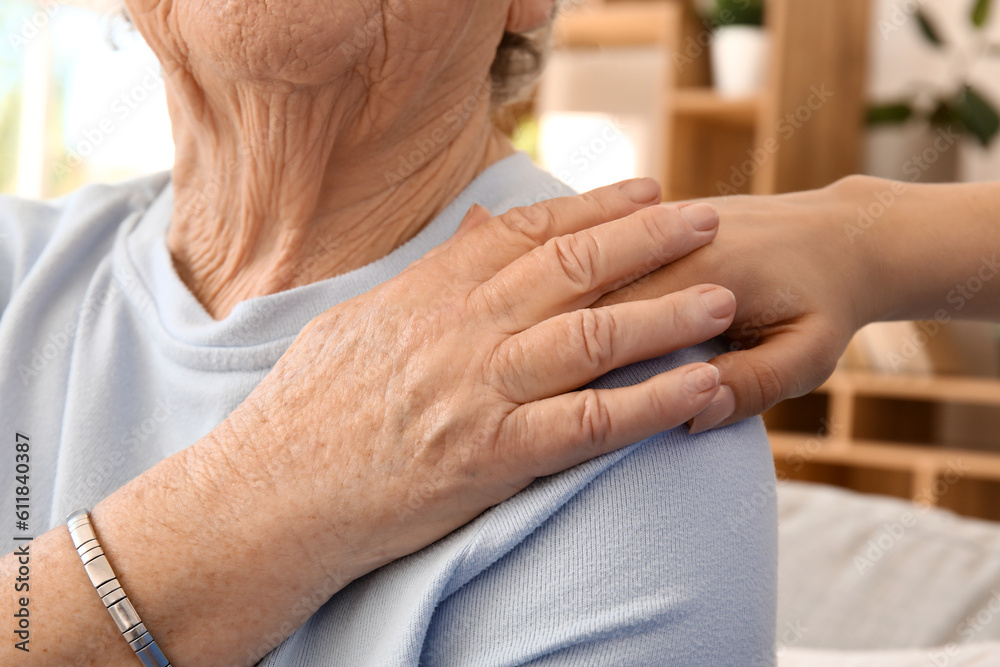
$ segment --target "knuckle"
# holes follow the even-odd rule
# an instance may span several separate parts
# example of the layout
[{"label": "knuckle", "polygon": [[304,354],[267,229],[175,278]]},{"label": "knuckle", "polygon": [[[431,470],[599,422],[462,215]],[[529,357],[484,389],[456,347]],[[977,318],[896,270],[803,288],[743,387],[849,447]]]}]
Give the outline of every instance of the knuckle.
[{"label": "knuckle", "polygon": [[592,209],[598,219],[607,222],[615,219],[620,216],[615,213],[616,208],[613,197],[618,193],[616,191],[613,195],[611,190],[601,189],[586,192],[578,196],[588,208]]},{"label": "knuckle", "polygon": [[530,358],[530,351],[525,349],[524,341],[519,337],[515,336],[496,348],[484,358],[482,368],[482,376],[486,385],[499,397],[506,401],[513,403],[520,403],[516,396],[524,394],[530,386],[530,378],[523,372],[517,372],[527,366],[526,359]]},{"label": "knuckle", "polygon": [[676,341],[693,341],[700,342],[716,331],[710,330],[711,324],[699,297],[696,293],[686,292],[673,295],[662,300],[663,328]]},{"label": "knuckle", "polygon": [[577,311],[579,344],[591,368],[598,369],[608,368],[612,365],[615,357],[615,342],[618,325],[613,313],[606,309],[595,310],[590,308]]},{"label": "knuckle", "polygon": [[584,446],[596,453],[604,450],[613,428],[612,420],[606,403],[595,389],[588,389],[579,392],[580,410],[580,422],[579,427]]},{"label": "knuckle", "polygon": [[580,293],[589,293],[597,287],[598,248],[590,235],[586,234],[556,237],[547,242],[543,248],[553,259],[573,287]]},{"label": "knuckle", "polygon": [[502,223],[513,232],[521,235],[536,245],[541,245],[555,234],[556,223],[552,211],[542,203],[537,203],[532,205],[514,208],[500,218]]},{"label": "knuckle", "polygon": [[498,321],[512,318],[515,311],[515,305],[506,289],[490,281],[481,285],[470,297],[477,296],[471,309],[479,312],[486,321]]},{"label": "knuckle", "polygon": [[662,416],[670,414],[677,406],[678,401],[692,402],[691,395],[685,392],[674,396],[669,400],[663,391],[650,390],[646,395],[649,405],[648,410],[649,414]]},{"label": "knuckle", "polygon": [[536,476],[548,473],[551,463],[548,452],[543,448],[537,446],[539,438],[539,425],[536,420],[530,416],[530,412],[516,410],[505,419],[494,440],[496,449],[496,459],[504,463],[505,468],[518,472],[518,476],[527,474],[532,479],[524,479],[519,482],[510,482],[510,496],[523,488]]},{"label": "knuckle", "polygon": [[690,299],[671,298],[665,299],[664,318],[667,323],[668,330],[682,335],[688,333],[692,325],[693,319],[690,306],[689,308]]},{"label": "knuckle", "polygon": [[675,253],[674,246],[678,239],[679,232],[678,227],[675,223],[676,215],[672,215],[677,210],[661,206],[642,210],[637,213],[638,219],[651,243],[650,248],[657,258],[664,260],[670,259]]},{"label": "knuckle", "polygon": [[772,366],[768,363],[757,360],[750,363],[748,369],[750,378],[756,387],[755,395],[759,397],[760,404],[757,411],[760,412],[769,408],[784,398],[784,389],[781,379]]},{"label": "knuckle", "polygon": [[800,374],[793,386],[784,388],[790,394],[782,398],[789,398],[797,397],[807,394],[821,384],[833,374],[846,346],[846,342],[837,325],[829,321],[822,321],[810,329],[810,348],[806,367],[810,372]]}]

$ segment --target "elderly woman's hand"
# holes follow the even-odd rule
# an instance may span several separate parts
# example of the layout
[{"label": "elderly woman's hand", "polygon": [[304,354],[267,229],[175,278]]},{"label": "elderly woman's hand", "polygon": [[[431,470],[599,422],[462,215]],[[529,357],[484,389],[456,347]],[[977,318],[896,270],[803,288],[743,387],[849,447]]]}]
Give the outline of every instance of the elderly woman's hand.
[{"label": "elderly woman's hand", "polygon": [[[641,206],[615,185],[590,194],[518,209],[477,226],[467,225],[457,239],[371,292],[331,309],[308,325],[276,367],[227,423],[236,439],[266,455],[268,475],[288,481],[309,504],[288,507],[287,525],[327,569],[346,546],[355,554],[351,563],[336,562],[349,579],[429,544],[535,480],[683,423],[704,409],[716,392],[718,372],[708,364],[692,364],[626,389],[574,391],[609,370],[707,340],[728,328],[736,304],[728,290],[703,285],[652,300],[595,309],[588,308],[598,297],[709,242],[716,234],[717,216],[711,207]],[[657,200],[655,183],[632,182],[636,200]]]},{"label": "elderly woman's hand", "polygon": [[[476,210],[455,240],[368,293],[330,309],[307,326],[269,375],[221,425],[190,447],[168,457],[103,500],[91,513],[105,551],[147,626],[174,665],[253,664],[293,632],[341,587],[371,570],[428,545],[541,477],[685,422],[707,407],[718,387],[718,372],[707,363],[681,368],[629,388],[575,391],[609,370],[714,337],[730,326],[736,304],[728,290],[703,285],[652,300],[588,309],[602,295],[710,242],[719,221],[711,206],[659,206],[659,189],[652,181],[640,180],[487,218]],[[130,664],[135,660],[88,581],[65,528],[55,528],[32,542],[32,638],[47,649],[36,664]],[[12,554],[0,561],[0,580],[13,581],[19,564]],[[0,660],[14,659],[7,643]]]}]

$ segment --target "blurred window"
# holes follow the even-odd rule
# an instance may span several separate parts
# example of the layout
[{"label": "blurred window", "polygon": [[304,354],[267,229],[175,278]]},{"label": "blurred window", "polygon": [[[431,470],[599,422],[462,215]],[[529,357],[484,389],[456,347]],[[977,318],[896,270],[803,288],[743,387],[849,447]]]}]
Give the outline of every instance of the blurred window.
[{"label": "blurred window", "polygon": [[89,182],[116,182],[170,168],[174,159],[161,70],[154,56],[140,36],[117,11],[99,11],[102,0],[70,2],[3,0],[0,14],[0,192],[29,197],[55,197],[72,191]]}]

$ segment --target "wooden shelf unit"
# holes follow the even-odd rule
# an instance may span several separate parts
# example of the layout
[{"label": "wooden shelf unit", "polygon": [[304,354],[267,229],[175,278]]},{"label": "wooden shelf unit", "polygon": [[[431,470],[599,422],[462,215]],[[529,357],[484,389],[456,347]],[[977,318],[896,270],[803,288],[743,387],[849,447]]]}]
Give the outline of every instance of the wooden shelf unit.
[{"label": "wooden shelf unit", "polygon": [[[925,505],[938,505],[978,518],[1000,520],[1000,433],[994,451],[966,449],[934,441],[933,430],[935,407],[945,404],[972,404],[1000,410],[1000,380],[942,376],[905,376],[840,370],[812,395],[780,404],[765,415],[779,477],[831,483],[859,490],[909,498]],[[871,431],[891,433],[891,437],[869,438]]]},{"label": "wooden shelf unit", "polygon": [[[732,193],[769,194],[819,188],[858,170],[861,153],[871,1],[805,2],[801,0],[767,0],[766,10],[771,49],[767,83],[759,94],[749,99],[724,99],[710,88],[709,50],[694,46],[707,43],[706,30],[689,0],[606,0],[562,15],[556,26],[557,49],[606,49],[647,46],[659,49],[665,62],[663,80],[649,82],[658,89],[656,116],[662,123],[662,168],[659,174],[667,200],[689,199]],[[779,476],[835,484],[863,491],[894,495],[948,508],[970,516],[1000,520],[1000,433],[993,452],[956,448],[932,441],[936,406],[955,402],[1000,408],[1000,381],[974,378],[896,376],[839,371],[822,388],[808,396],[783,403],[765,415]],[[757,165],[743,170],[748,159],[767,154]],[[833,93],[820,103],[816,91]],[[731,187],[720,193],[720,183]]]},{"label": "wooden shelf unit", "polygon": [[[767,29],[772,40],[766,87],[754,99],[723,99],[711,89],[708,42],[709,31],[689,0],[606,1],[565,13],[557,23],[555,32],[557,48],[584,49],[647,46],[660,49],[666,62],[663,80],[649,83],[659,88],[656,116],[662,124],[663,147],[659,174],[667,199],[684,199],[738,193],[766,194],[817,188],[857,171],[860,163],[870,0],[846,0],[824,3],[795,0],[767,0]],[[823,101],[813,93],[824,90]],[[747,163],[757,155],[759,164]]]}]

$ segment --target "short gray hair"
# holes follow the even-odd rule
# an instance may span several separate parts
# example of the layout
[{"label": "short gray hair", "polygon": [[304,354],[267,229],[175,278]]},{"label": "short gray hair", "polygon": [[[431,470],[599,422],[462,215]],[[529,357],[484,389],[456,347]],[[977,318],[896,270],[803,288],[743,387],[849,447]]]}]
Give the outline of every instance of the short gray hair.
[{"label": "short gray hair", "polygon": [[490,72],[493,86],[492,102],[495,109],[522,100],[530,94],[542,72],[551,43],[552,19],[545,26],[527,33],[519,33],[505,32],[494,59]]}]

